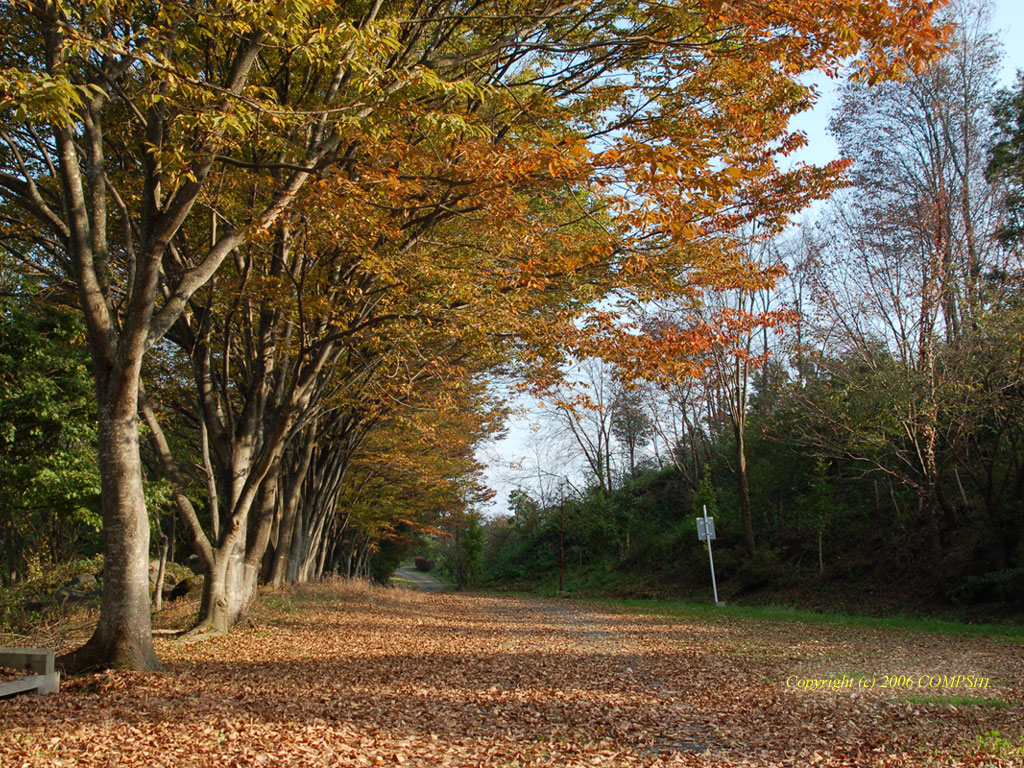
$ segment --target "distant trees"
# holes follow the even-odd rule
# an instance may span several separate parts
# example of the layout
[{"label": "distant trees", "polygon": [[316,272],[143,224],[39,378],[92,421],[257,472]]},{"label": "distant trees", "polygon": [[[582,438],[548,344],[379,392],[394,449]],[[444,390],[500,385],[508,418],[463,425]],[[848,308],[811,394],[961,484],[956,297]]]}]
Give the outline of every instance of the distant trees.
[{"label": "distant trees", "polygon": [[[713,477],[720,507],[721,567],[739,591],[785,576],[869,581],[868,573],[915,578],[930,601],[1008,603],[1024,584],[1024,476],[1021,386],[1024,266],[1020,235],[1024,82],[1001,94],[994,93],[1000,50],[988,26],[988,4],[966,0],[949,4],[942,16],[950,25],[949,49],[926,69],[900,81],[847,83],[833,125],[842,153],[850,159],[850,188],[836,196],[817,222],[779,240],[769,227],[763,239],[745,238],[743,248],[761,247],[755,279],[726,281],[674,302],[651,302],[645,332],[664,357],[662,366],[644,369],[624,355],[624,368],[639,375],[661,469],[588,505],[609,526],[621,525],[613,509],[643,509],[660,523],[655,529],[634,528],[634,556],[608,551],[596,535],[585,545],[607,571],[646,567],[670,581],[671,565],[640,564],[637,551],[670,553],[674,526],[684,526],[688,506],[699,507]],[[686,491],[671,503],[659,495],[670,480]],[[500,559],[502,573],[516,572],[507,558]],[[788,275],[764,267],[786,262]],[[549,504],[540,517],[556,514]]]},{"label": "distant trees", "polygon": [[934,553],[941,553],[943,517],[952,515],[951,500],[944,492],[942,480],[948,455],[943,446],[944,404],[953,381],[971,376],[970,370],[949,367],[960,358],[954,351],[968,342],[993,298],[985,276],[1003,268],[1005,256],[993,239],[999,213],[997,192],[985,181],[986,151],[992,144],[990,102],[998,57],[995,40],[987,28],[984,4],[962,2],[951,5],[946,14],[955,25],[953,49],[926,71],[903,82],[883,84],[874,89],[849,85],[833,126],[843,152],[854,158],[854,185],[832,227],[837,236],[820,262],[818,303],[830,320],[822,330],[833,350],[849,361],[845,369],[832,369],[837,377],[854,370],[854,361],[872,373],[854,385],[863,392],[892,392],[871,402],[861,397],[858,427],[847,423],[852,433],[873,429],[896,453],[881,460],[883,466],[915,490]]},{"label": "distant trees", "polygon": [[40,307],[31,282],[5,282],[0,297],[0,537],[1,587],[26,576],[30,562],[55,564],[81,554],[93,554],[100,546],[99,479],[94,459],[95,423],[88,355],[80,348],[84,329],[74,313]]},{"label": "distant trees", "polygon": [[613,367],[600,359],[592,358],[574,366],[571,376],[554,396],[554,407],[551,423],[576,449],[585,461],[589,477],[604,495],[611,491],[616,481],[613,460],[614,425],[616,413],[616,386]]},{"label": "distant trees", "polygon": [[651,422],[643,403],[643,398],[638,391],[620,387],[614,399],[612,411],[612,433],[624,448],[628,462],[627,466],[630,477],[635,475],[637,470],[637,452],[648,443],[653,434]]},{"label": "distant trees", "polygon": [[1005,186],[1005,210],[999,234],[1005,244],[1019,249],[1024,236],[1024,73],[1020,73],[1013,88],[1002,91],[996,97],[994,112],[998,139],[991,152],[987,169],[989,179]]}]

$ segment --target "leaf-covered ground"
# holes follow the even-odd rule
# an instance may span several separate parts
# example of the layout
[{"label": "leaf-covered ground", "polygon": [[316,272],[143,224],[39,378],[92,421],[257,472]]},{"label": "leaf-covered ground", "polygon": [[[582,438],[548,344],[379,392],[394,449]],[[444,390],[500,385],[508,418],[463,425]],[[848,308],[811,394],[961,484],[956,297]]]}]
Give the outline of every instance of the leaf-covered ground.
[{"label": "leaf-covered ground", "polygon": [[[0,766],[186,766],[291,765],[614,766],[641,765],[764,766],[842,765],[871,766],[1023,765],[1024,647],[1003,638],[967,638],[738,618],[678,619],[567,601],[419,593],[334,584],[265,596],[250,626],[194,644],[160,638],[157,648],[168,670],[151,675],[117,672],[67,681],[61,694],[0,701]],[[989,687],[975,690],[917,684],[921,675],[990,677]],[[803,690],[797,682],[832,677],[857,681],[852,689]],[[882,689],[883,675],[909,676],[916,685],[908,690]]]}]

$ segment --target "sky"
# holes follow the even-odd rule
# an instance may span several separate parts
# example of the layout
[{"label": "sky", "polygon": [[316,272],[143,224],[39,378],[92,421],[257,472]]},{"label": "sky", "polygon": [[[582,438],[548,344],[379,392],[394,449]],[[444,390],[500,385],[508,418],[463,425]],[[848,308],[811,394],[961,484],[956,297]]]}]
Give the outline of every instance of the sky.
[{"label": "sky", "polygon": [[[508,493],[516,487],[516,478],[522,476],[524,471],[518,467],[536,462],[534,443],[539,442],[536,426],[541,414],[533,408],[512,417],[508,424],[508,435],[502,440],[483,447],[478,453],[478,458],[487,464],[486,481],[496,492],[493,502],[484,511],[488,516],[507,512]],[[799,158],[805,162],[820,166],[839,157],[836,143],[826,129],[841,84],[823,79],[820,100],[814,109],[793,121],[793,128],[806,132],[809,144]],[[1024,70],[1024,0],[994,0],[992,26],[1002,40],[1004,57],[999,86],[1008,88],[1015,80],[1017,70]],[[567,471],[561,467],[551,466],[542,471],[546,474]]]},{"label": "sky", "polygon": [[[821,78],[821,98],[814,110],[795,119],[792,124],[797,129],[805,131],[808,136],[808,146],[799,159],[817,165],[822,165],[839,157],[836,143],[827,130],[828,121],[835,104],[841,82]],[[1009,86],[1014,82],[1016,70],[1024,70],[1024,0],[993,0],[993,28],[1001,37],[1004,55],[1000,86]]]}]

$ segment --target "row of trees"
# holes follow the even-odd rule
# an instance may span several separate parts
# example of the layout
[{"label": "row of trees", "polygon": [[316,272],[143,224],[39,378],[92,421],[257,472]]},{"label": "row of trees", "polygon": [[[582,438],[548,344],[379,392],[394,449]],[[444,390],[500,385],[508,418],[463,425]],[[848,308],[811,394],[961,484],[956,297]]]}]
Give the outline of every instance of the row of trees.
[{"label": "row of trees", "polygon": [[[882,79],[928,57],[939,43],[929,4],[915,0],[811,3],[794,12],[788,3],[622,2],[306,2],[139,3],[135,0],[19,0],[0,8],[4,81],[0,111],[0,182],[4,251],[41,293],[80,312],[92,362],[105,563],[102,613],[94,637],[67,662],[154,668],[147,581],[150,541],[147,468],[163,479],[173,509],[206,573],[201,621],[221,629],[233,623],[252,595],[261,569],[271,581],[312,577],[342,559],[365,563],[369,533],[416,509],[472,502],[470,446],[496,424],[484,380],[498,370],[544,383],[565,349],[579,355],[602,351],[648,369],[655,358],[706,347],[710,332],[672,343],[636,331],[609,307],[698,294],[703,287],[763,280],[759,268],[744,265],[742,228],[755,219],[769,232],[836,184],[839,167],[779,169],[775,160],[803,142],[787,130],[788,118],[811,103],[798,75],[862,52],[860,76]],[[338,544],[353,515],[361,520],[360,535]]]},{"label": "row of trees", "polygon": [[[662,533],[683,525],[709,499],[699,490],[707,472],[714,479],[726,524],[726,542],[741,543],[739,563],[787,560],[823,574],[828,564],[860,562],[865,577],[908,574],[930,585],[933,598],[1009,598],[1012,586],[1024,583],[1024,442],[1021,386],[1024,256],[1019,228],[1024,79],[1010,92],[996,92],[999,46],[989,29],[986,3],[961,2],[944,11],[954,28],[951,49],[925,71],[899,82],[846,84],[832,126],[842,153],[853,160],[849,188],[835,196],[816,222],[761,246],[760,264],[788,267],[778,282],[707,291],[702,307],[659,307],[648,319],[654,333],[678,333],[705,326],[732,327],[730,342],[710,348],[702,375],[685,379],[654,378],[631,391],[620,369],[588,362],[576,382],[590,398],[577,409],[563,396],[554,420],[582,457],[589,483],[612,501],[588,503],[589,515],[604,519],[603,535],[633,543],[600,550],[630,560],[643,552],[674,558],[667,544],[639,538],[629,526],[645,526],[631,515],[613,514],[670,481],[680,496],[659,512]],[[648,464],[673,468],[636,486],[636,440],[642,443]],[[505,573],[518,573],[505,559]]]}]

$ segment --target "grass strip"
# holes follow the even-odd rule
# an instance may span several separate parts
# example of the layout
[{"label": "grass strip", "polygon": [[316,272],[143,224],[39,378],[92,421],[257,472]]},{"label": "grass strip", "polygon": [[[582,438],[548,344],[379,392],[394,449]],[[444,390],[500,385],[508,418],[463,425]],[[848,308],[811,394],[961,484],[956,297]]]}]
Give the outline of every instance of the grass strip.
[{"label": "grass strip", "polygon": [[[646,599],[621,599],[584,597],[573,599],[645,614],[712,621],[717,618],[779,621],[932,634],[960,637],[978,637],[987,636],[1003,638],[1015,643],[1024,643],[1024,626],[1017,624],[968,623],[936,618],[901,616],[875,617],[833,612],[823,612],[784,606],[752,606],[730,605],[718,607],[702,604]],[[527,593],[506,593],[495,593],[535,597]]]}]

